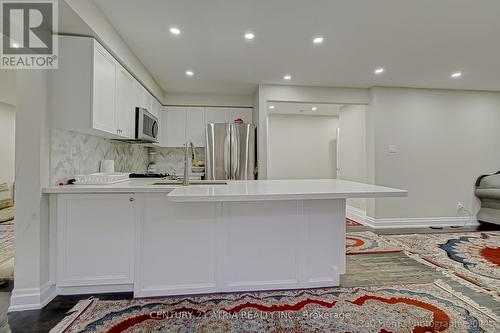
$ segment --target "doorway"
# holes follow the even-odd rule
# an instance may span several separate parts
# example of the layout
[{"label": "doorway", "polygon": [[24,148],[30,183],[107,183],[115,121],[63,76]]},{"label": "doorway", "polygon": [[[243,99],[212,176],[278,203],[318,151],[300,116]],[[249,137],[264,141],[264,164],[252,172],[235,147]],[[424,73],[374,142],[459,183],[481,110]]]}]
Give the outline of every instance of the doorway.
[{"label": "doorway", "polygon": [[270,102],[268,106],[268,146],[269,162],[268,179],[336,179],[337,167],[337,131],[339,120],[339,105],[320,105],[309,103]]},{"label": "doorway", "polygon": [[[281,102],[268,101],[267,105],[268,125],[268,179],[336,179],[367,183],[366,105]],[[347,203],[348,209],[363,215],[366,211],[366,199],[349,199]]]}]

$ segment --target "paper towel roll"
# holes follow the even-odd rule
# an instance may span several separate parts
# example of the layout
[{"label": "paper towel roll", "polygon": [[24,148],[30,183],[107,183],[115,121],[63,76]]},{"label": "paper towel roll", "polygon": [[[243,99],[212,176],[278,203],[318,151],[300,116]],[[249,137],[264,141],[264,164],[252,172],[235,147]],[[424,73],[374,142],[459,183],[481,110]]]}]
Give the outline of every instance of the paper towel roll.
[{"label": "paper towel roll", "polygon": [[114,173],[114,160],[102,160],[101,163],[100,168],[100,172],[103,173]]}]

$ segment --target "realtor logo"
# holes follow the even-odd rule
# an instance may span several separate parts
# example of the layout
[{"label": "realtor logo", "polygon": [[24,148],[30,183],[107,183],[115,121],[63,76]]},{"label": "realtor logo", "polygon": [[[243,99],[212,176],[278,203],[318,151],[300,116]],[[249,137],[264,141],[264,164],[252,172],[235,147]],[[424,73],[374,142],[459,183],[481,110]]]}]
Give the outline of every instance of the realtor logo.
[{"label": "realtor logo", "polygon": [[57,68],[58,63],[57,58],[57,37],[55,33],[57,30],[57,4],[53,1],[33,1],[1,1],[2,33],[2,42],[0,67],[4,68],[27,69],[52,69]]}]

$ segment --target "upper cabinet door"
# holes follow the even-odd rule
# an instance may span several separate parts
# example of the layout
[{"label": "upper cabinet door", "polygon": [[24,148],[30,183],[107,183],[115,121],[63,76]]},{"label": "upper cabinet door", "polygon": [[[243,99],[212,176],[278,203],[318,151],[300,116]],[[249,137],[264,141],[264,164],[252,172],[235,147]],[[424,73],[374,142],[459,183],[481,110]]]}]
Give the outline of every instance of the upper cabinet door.
[{"label": "upper cabinet door", "polygon": [[115,95],[116,73],[116,65],[112,56],[104,49],[96,43],[94,49],[93,83],[92,102],[92,122],[93,128],[114,134],[118,134],[117,132],[115,116]]},{"label": "upper cabinet door", "polygon": [[167,147],[182,147],[186,142],[186,112],[185,108],[179,107],[168,107],[166,111],[166,138],[165,142]]},{"label": "upper cabinet door", "polygon": [[160,106],[159,109],[159,146],[162,147],[168,147],[167,140],[167,124],[168,120],[167,109],[168,108]]},{"label": "upper cabinet door", "polygon": [[154,99],[152,95],[147,91],[146,92],[146,108],[151,114],[156,115],[155,113],[154,106]]},{"label": "upper cabinet door", "polygon": [[160,105],[157,100],[153,97],[151,97],[152,99],[152,105],[151,110],[150,112],[158,118],[159,118],[160,114]]},{"label": "upper cabinet door", "polygon": [[132,139],[135,138],[135,106],[136,102],[134,97],[135,91],[135,80],[124,68],[118,65],[117,68],[116,91],[116,115],[118,131],[121,136]]},{"label": "upper cabinet door", "polygon": [[235,119],[240,118],[242,119],[244,123],[252,123],[252,108],[232,108],[230,112],[230,118],[229,123],[233,123]]},{"label": "upper cabinet door", "polygon": [[213,123],[226,123],[230,122],[230,114],[232,109],[230,108],[229,108],[228,108],[207,107],[206,109],[205,107],[205,118],[206,124]]},{"label": "upper cabinet door", "polygon": [[143,107],[143,88],[141,84],[139,82],[135,81],[134,84],[134,94],[133,92],[134,107]]},{"label": "upper cabinet door", "polygon": [[191,142],[197,147],[205,147],[205,125],[204,108],[191,107],[186,109],[186,134],[187,142]]},{"label": "upper cabinet door", "polygon": [[148,109],[149,107],[148,97],[148,93],[144,87],[139,83],[138,82],[139,96],[138,102],[140,107]]}]

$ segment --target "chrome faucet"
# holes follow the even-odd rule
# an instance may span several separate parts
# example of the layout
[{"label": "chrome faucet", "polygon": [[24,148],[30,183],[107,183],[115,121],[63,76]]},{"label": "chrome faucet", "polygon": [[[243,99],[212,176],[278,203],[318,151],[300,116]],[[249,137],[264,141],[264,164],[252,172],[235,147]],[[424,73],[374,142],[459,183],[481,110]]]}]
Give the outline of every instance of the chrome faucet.
[{"label": "chrome faucet", "polygon": [[190,170],[189,161],[189,148],[191,148],[191,158],[193,162],[195,159],[195,150],[194,146],[192,142],[189,143],[184,145],[185,150],[184,163],[184,174],[183,185],[188,187],[189,183],[189,168]]}]

